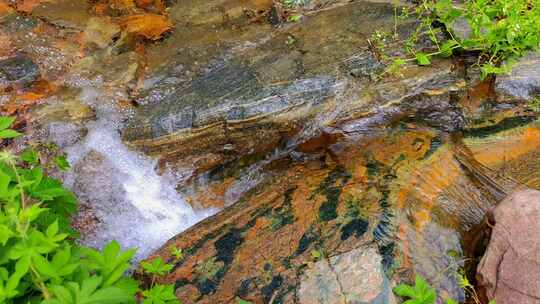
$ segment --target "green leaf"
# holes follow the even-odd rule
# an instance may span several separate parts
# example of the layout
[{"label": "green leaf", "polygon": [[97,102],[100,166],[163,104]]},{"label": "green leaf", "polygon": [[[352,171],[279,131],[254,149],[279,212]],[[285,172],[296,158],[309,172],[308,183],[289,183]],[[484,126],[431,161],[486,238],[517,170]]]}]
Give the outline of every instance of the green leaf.
[{"label": "green leaf", "polygon": [[424,53],[418,52],[420,53],[416,53],[415,56],[416,59],[418,64],[421,65],[429,65],[431,63],[428,55]]},{"label": "green leaf", "polygon": [[58,233],[58,221],[56,221],[53,223],[47,228],[46,233],[47,237],[52,238]]},{"label": "green leaf", "polygon": [[22,160],[30,164],[38,164],[39,162],[39,156],[37,152],[35,150],[31,149],[28,149],[24,151],[20,156]]},{"label": "green leaf", "polygon": [[460,45],[459,44],[457,41],[453,40],[448,40],[441,45],[441,55],[444,57],[449,57],[453,54],[453,50]]},{"label": "green leaf", "polygon": [[65,155],[61,155],[54,158],[54,162],[58,167],[59,169],[63,171],[67,171],[70,167],[70,165],[68,161],[67,160]]},{"label": "green leaf", "polygon": [[0,117],[0,130],[2,130],[6,129],[12,125],[16,118],[17,117],[13,117],[3,116],[4,117]]},{"label": "green leaf", "polygon": [[32,263],[40,274],[53,278],[58,277],[54,268],[50,262],[45,258],[41,255],[35,253],[32,257]]},{"label": "green leaf", "polygon": [[247,301],[240,298],[241,297],[236,297],[237,304],[252,304],[252,302]]},{"label": "green leaf", "polygon": [[141,262],[141,265],[145,272],[151,274],[163,275],[169,272],[173,267],[173,265],[171,264],[164,263],[161,257],[158,257],[151,262],[147,262],[145,261]]},{"label": "green leaf", "polygon": [[[51,303],[57,303],[68,304],[75,303],[75,301],[72,294],[66,287],[58,285],[55,285],[50,287],[50,289],[55,297],[60,301],[54,302]],[[46,302],[49,303],[51,302]]]},{"label": "green leaf", "polygon": [[400,284],[393,288],[394,293],[402,297],[409,297],[411,298],[415,296],[415,291],[413,287],[406,284]]},{"label": "green leaf", "polygon": [[22,135],[22,134],[14,130],[10,129],[0,130],[0,139],[5,139],[18,137],[18,136]]},{"label": "green leaf", "polygon": [[143,302],[145,304],[149,304],[180,303],[176,297],[174,293],[174,285],[170,284],[171,285],[165,285],[157,284],[150,289],[142,291],[145,298]]},{"label": "green leaf", "polygon": [[4,225],[0,225],[0,244],[3,246],[5,246],[8,240],[15,235],[8,226]]}]

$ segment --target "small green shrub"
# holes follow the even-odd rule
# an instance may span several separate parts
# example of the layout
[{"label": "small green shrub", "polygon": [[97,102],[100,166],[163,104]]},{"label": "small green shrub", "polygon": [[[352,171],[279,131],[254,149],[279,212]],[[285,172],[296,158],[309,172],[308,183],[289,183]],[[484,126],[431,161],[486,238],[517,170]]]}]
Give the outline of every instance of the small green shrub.
[{"label": "small green shrub", "polygon": [[[479,52],[478,64],[481,68],[482,76],[503,73],[509,71],[513,62],[530,51],[538,49],[540,42],[540,2],[535,0],[469,0],[462,4],[455,4],[450,0],[423,0],[421,4],[415,8],[413,13],[422,21],[417,30],[406,43],[406,50],[413,58],[403,60],[402,57],[393,63],[398,66],[409,60],[414,60],[420,65],[428,65],[432,56],[439,56],[448,57],[458,50]],[[436,45],[437,51],[425,53],[414,48],[421,34],[426,34]],[[455,25],[458,20],[465,28],[466,34],[459,38],[454,31]],[[440,36],[441,28],[432,26],[437,22],[442,24],[443,34],[449,38],[441,42]],[[405,9],[402,17],[407,17],[412,13]]]},{"label": "small green shrub", "polygon": [[[437,294],[434,288],[429,285],[422,276],[416,274],[414,285],[402,284],[397,285],[393,290],[395,294],[407,300],[402,303],[404,304],[435,304],[437,300]],[[473,287],[462,273],[460,273],[458,278],[460,287],[473,299],[474,303],[479,304],[481,303]],[[446,304],[457,304],[456,300],[450,299],[446,299]],[[493,300],[488,303],[491,304],[497,304]]]}]

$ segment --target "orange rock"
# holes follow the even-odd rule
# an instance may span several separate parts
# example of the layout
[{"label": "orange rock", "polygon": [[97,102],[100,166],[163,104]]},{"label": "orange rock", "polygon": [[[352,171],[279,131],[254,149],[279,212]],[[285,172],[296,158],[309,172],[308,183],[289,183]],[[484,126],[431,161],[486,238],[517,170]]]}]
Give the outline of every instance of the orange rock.
[{"label": "orange rock", "polygon": [[41,2],[45,2],[47,1],[37,0],[21,0],[16,2],[16,9],[19,11],[27,13],[31,13],[35,7],[39,5]]},{"label": "orange rock", "polygon": [[2,17],[9,14],[13,12],[13,9],[9,6],[5,0],[0,0],[0,17]]},{"label": "orange rock", "polygon": [[134,0],[111,0],[110,3],[111,7],[115,9],[122,10],[129,10],[135,8],[135,4]]},{"label": "orange rock", "polygon": [[143,37],[148,39],[155,40],[159,39],[163,34],[173,28],[173,25],[167,17],[161,15],[155,14],[138,14],[120,18],[119,22],[122,28],[126,31]]}]

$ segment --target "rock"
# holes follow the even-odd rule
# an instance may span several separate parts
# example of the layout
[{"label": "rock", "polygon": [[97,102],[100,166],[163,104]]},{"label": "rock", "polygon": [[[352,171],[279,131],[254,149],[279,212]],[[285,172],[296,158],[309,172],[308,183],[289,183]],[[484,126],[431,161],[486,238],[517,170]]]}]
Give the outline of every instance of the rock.
[{"label": "rock", "polygon": [[95,118],[95,114],[91,107],[80,100],[79,91],[77,90],[66,88],[64,88],[55,94],[59,97],[57,98],[51,98],[45,103],[40,105],[34,109],[31,109],[34,111],[33,120],[42,125],[58,122],[69,122],[81,124]]},{"label": "rock", "polygon": [[459,40],[470,39],[472,34],[472,29],[468,21],[465,17],[458,17],[452,24],[451,29],[455,36]]},{"label": "rock", "polygon": [[92,43],[96,45],[100,48],[103,48],[107,46],[111,43],[114,36],[120,33],[120,26],[108,18],[104,17],[100,18],[96,17],[93,17],[89,19],[84,32],[84,38],[86,43]]},{"label": "rock", "polygon": [[[248,165],[248,172],[236,171],[234,162],[207,173],[214,185],[233,188],[230,179],[241,180],[250,174],[262,177],[258,183],[247,188],[231,206],[171,239],[148,259],[159,257],[175,265],[174,270],[157,281],[176,285],[176,295],[185,303],[235,303],[236,296],[254,303],[269,303],[274,296],[274,303],[298,303],[298,299],[305,296],[305,303],[325,303],[310,300],[323,295],[315,286],[316,273],[327,272],[329,265],[356,270],[354,262],[359,255],[369,265],[380,263],[385,271],[396,270],[389,281],[410,281],[416,272],[425,277],[443,298],[465,299],[454,275],[462,258],[461,231],[467,231],[482,221],[485,211],[496,203],[495,195],[516,185],[499,186],[500,172],[485,167],[503,170],[524,184],[539,187],[540,157],[536,156],[540,148],[540,124],[529,121],[519,125],[506,123],[485,129],[470,129],[463,140],[472,154],[465,160],[453,150],[457,144],[446,142],[442,131],[417,124],[363,128],[363,117],[348,125],[349,134],[338,132],[306,142],[296,152],[304,151],[305,158],[282,157],[259,168]],[[316,250],[324,252],[334,264],[313,263],[312,253]],[[175,260],[170,251],[171,246],[184,249],[184,260]],[[215,200],[226,201],[226,189],[213,192]],[[328,295],[336,290],[335,282],[328,281]],[[378,254],[365,256],[364,251],[376,252],[370,247],[374,245]],[[209,186],[204,186],[198,192],[208,194]],[[344,270],[344,277],[352,276]],[[367,136],[356,136],[365,131]]]},{"label": "rock", "polygon": [[90,6],[88,2],[84,0],[61,0],[57,1],[44,1],[32,10],[32,15],[46,20],[58,26],[82,31],[84,30],[88,21],[91,17],[90,12]]},{"label": "rock", "polygon": [[[374,30],[394,29],[394,10],[392,5],[387,3],[358,2],[344,3],[332,3],[336,6],[316,13],[289,27],[286,32],[274,32],[268,25],[242,24],[242,35],[238,35],[232,28],[216,24],[210,29],[199,25],[189,37],[189,31],[178,31],[164,44],[150,47],[147,53],[149,62],[159,62],[161,67],[150,68],[144,91],[136,101],[140,105],[122,133],[130,146],[160,159],[162,164],[174,167],[194,167],[195,174],[217,167],[245,155],[262,155],[302,130],[304,125],[316,121],[322,126],[339,124],[335,120],[352,120],[351,113],[379,116],[378,123],[394,119],[399,115],[417,117],[449,130],[458,130],[464,125],[459,110],[450,103],[451,92],[458,90],[465,82],[454,72],[450,61],[438,61],[428,68],[409,67],[403,69],[404,79],[373,81],[384,68],[371,51],[367,39]],[[407,20],[399,30],[402,35],[413,29],[415,20]],[[181,12],[197,12],[199,5],[188,1],[177,5],[194,5],[198,8]],[[433,96],[417,96],[423,90],[429,90]],[[237,1],[229,1],[232,7]],[[414,109],[418,103],[424,104]]]},{"label": "rock", "polygon": [[28,32],[37,26],[38,20],[32,16],[28,16],[16,14],[11,14],[4,17],[0,19],[0,25],[2,26],[2,30],[4,30],[8,33]]},{"label": "rock", "polygon": [[511,194],[496,207],[493,213],[495,224],[487,250],[478,267],[478,274],[481,285],[486,288],[488,297],[495,300],[499,304],[540,304],[540,191],[529,189],[522,189]]},{"label": "rock", "polygon": [[371,247],[365,248],[358,248],[343,254],[316,262],[314,265],[309,267],[301,278],[299,293],[299,304],[325,303],[332,304],[350,303],[361,304],[389,304],[396,303],[389,281],[384,273],[382,263],[382,259],[375,248]]},{"label": "rock", "polygon": [[532,53],[520,59],[516,64],[512,66],[512,70],[509,74],[497,76],[495,83],[495,91],[499,100],[511,99],[526,100],[532,100],[540,95],[540,52]]},{"label": "rock", "polygon": [[0,60],[0,86],[4,87],[8,85],[16,85],[25,87],[30,85],[40,77],[40,73],[39,68],[31,59],[23,55],[17,55],[19,56],[8,58],[9,59]]}]

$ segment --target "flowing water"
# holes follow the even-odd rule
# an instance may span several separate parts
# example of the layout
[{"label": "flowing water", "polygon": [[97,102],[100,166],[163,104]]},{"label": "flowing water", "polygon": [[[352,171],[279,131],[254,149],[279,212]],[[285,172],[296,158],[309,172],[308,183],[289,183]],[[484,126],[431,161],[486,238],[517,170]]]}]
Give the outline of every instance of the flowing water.
[{"label": "flowing water", "polygon": [[[170,238],[217,211],[216,207],[205,210],[194,210],[175,189],[177,180],[173,174],[157,175],[155,161],[141,153],[129,150],[122,141],[120,135],[121,122],[127,113],[120,112],[93,88],[84,88],[79,98],[93,107],[97,118],[85,126],[88,132],[84,137],[65,148],[70,163],[73,168],[66,177],[66,184],[71,187],[80,198],[86,199],[99,222],[90,234],[84,235],[82,242],[91,246],[100,247],[112,240],[116,240],[124,247],[138,248],[137,258],[143,258]],[[66,132],[71,126],[64,124],[52,125],[52,137],[59,143],[65,140]]]}]

